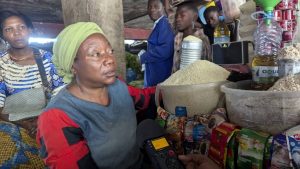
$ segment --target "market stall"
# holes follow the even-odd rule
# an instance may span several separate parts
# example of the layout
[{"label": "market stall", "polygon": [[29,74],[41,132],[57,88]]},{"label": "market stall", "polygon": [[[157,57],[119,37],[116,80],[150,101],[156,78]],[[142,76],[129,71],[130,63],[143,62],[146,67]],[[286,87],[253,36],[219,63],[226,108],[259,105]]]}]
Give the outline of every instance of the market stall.
[{"label": "market stall", "polygon": [[[300,50],[299,45],[296,41],[298,27],[296,14],[298,7],[298,1],[292,0],[256,0],[257,8],[257,18],[258,25],[254,34],[255,52],[255,57],[250,63],[253,77],[247,80],[240,72],[238,77],[225,66],[202,60],[187,62],[192,60],[182,58],[186,60],[184,67],[172,75],[164,82],[157,86],[156,96],[157,112],[158,116],[156,120],[167,132],[173,146],[178,154],[203,154],[209,157],[222,168],[231,169],[242,169],[253,168],[257,169],[278,168],[300,168],[300,106],[300,79],[299,70]],[[159,101],[161,95],[163,106]]]}]

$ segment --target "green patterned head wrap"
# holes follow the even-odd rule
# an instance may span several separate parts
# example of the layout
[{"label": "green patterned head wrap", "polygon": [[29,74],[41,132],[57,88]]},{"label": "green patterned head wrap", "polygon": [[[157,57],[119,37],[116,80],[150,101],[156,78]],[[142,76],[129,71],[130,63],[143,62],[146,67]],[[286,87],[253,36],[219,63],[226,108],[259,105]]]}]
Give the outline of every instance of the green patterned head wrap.
[{"label": "green patterned head wrap", "polygon": [[103,32],[101,28],[95,23],[91,22],[79,22],[74,24],[73,24],[66,27],[57,37],[57,39],[53,47],[53,62],[55,65],[59,75],[63,77],[63,81],[66,83],[70,83],[72,81],[73,75],[71,71],[72,66],[78,50],[83,41],[89,36],[96,33],[100,33],[103,34]]}]

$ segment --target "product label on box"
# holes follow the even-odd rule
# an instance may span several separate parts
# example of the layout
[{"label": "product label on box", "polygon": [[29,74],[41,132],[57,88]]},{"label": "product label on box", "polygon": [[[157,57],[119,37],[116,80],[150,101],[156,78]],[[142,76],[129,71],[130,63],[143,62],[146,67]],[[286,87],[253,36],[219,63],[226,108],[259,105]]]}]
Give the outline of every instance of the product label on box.
[{"label": "product label on box", "polygon": [[272,152],[271,169],[283,168],[286,169],[292,169],[292,167],[290,167],[290,162],[288,149],[287,144],[286,137],[285,135],[279,134],[280,135],[275,136],[273,140],[272,147]]},{"label": "product label on box", "polygon": [[223,166],[225,167],[226,163],[227,149],[228,143],[232,137],[236,128],[236,126],[232,124],[224,122],[214,129],[213,129],[211,137],[211,144],[208,153],[209,157],[215,161],[218,165]]},{"label": "product label on box", "polygon": [[256,132],[252,130],[246,129],[242,129],[240,133],[239,142],[238,159],[237,164],[238,162],[238,168],[245,169],[252,168],[259,169],[263,169],[263,165],[264,155],[265,145],[268,138],[268,135],[265,133]]},{"label": "product label on box", "polygon": [[300,73],[300,62],[295,62],[291,60],[285,60],[287,61],[282,60],[280,61],[279,62],[279,68],[278,73],[280,78],[281,77],[289,75],[293,75],[299,73]]},{"label": "product label on box", "polygon": [[252,69],[252,71],[253,81],[257,83],[270,83],[275,81],[274,79],[278,78],[278,67],[276,66],[254,66]]},{"label": "product label on box", "polygon": [[298,169],[300,168],[300,126],[297,126],[292,128],[287,131],[286,132],[286,138],[289,152],[290,164],[291,167]]}]

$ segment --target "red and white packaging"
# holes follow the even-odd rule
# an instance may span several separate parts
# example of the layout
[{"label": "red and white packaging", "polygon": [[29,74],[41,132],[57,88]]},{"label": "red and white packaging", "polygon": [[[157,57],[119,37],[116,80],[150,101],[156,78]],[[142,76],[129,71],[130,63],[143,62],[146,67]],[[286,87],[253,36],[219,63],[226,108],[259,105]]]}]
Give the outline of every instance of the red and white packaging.
[{"label": "red and white packaging", "polygon": [[296,9],[298,2],[298,0],[292,0],[295,5],[296,5],[295,9]]},{"label": "red and white packaging", "polygon": [[290,10],[283,10],[282,13],[282,20],[295,20],[296,18],[296,10],[292,10],[288,9]]},{"label": "red and white packaging", "polygon": [[284,20],[280,22],[280,26],[282,27],[283,31],[293,31],[295,27],[295,25],[293,21],[291,20]]},{"label": "red and white packaging", "polygon": [[283,31],[282,37],[282,41],[285,41],[283,42],[288,41],[292,41],[293,39],[293,32],[291,31],[285,31],[284,33]]},{"label": "red and white packaging", "polygon": [[294,30],[296,30],[297,26],[297,21],[296,20],[292,20],[293,31]]},{"label": "red and white packaging", "polygon": [[276,7],[277,10],[281,10],[292,9],[296,9],[298,1],[299,0],[282,0]]},{"label": "red and white packaging", "polygon": [[211,138],[211,142],[208,153],[208,156],[220,166],[223,168],[225,168],[228,145],[228,143],[236,130],[237,132],[239,129],[239,127],[233,124],[227,123],[228,122],[224,122],[212,130]]},{"label": "red and white packaging", "polygon": [[276,7],[277,10],[283,10],[288,9],[289,5],[289,0],[282,0]]},{"label": "red and white packaging", "polygon": [[296,20],[297,18],[297,10],[292,10],[292,14],[291,18],[292,20]]},{"label": "red and white packaging", "polygon": [[295,5],[294,0],[289,0],[288,5],[288,9],[294,9],[296,7],[296,3]]},{"label": "red and white packaging", "polygon": [[281,10],[275,10],[274,13],[274,18],[276,21],[280,21],[283,20],[283,15]]}]

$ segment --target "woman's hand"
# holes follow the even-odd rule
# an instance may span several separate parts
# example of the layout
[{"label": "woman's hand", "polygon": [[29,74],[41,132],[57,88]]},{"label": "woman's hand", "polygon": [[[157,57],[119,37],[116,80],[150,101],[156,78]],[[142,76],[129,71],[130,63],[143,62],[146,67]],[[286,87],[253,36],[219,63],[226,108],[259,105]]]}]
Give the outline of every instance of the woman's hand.
[{"label": "woman's hand", "polygon": [[220,169],[220,167],[215,164],[212,160],[207,157],[203,155],[197,154],[190,154],[188,155],[180,155],[179,158],[183,163],[185,165],[186,169]]},{"label": "woman's hand", "polygon": [[12,122],[27,130],[28,134],[33,138],[35,138],[37,129],[37,119],[39,118],[35,117],[34,118],[26,119],[14,122]]}]

